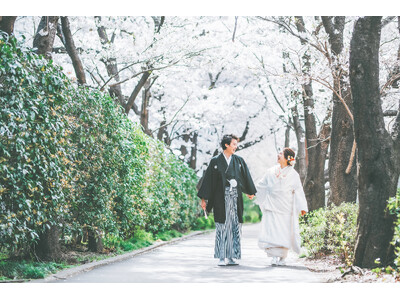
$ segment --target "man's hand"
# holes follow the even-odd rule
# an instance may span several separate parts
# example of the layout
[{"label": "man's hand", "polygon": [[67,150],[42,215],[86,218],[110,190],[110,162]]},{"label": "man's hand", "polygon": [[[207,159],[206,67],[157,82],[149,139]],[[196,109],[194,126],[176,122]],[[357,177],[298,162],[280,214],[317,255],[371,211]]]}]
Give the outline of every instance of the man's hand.
[{"label": "man's hand", "polygon": [[201,206],[203,210],[206,210],[206,203],[205,199],[202,199],[201,202]]},{"label": "man's hand", "polygon": [[248,195],[246,194],[249,199],[252,200],[254,197],[254,195]]},{"label": "man's hand", "polygon": [[301,216],[304,216],[306,213],[306,211],[302,210],[301,212]]}]

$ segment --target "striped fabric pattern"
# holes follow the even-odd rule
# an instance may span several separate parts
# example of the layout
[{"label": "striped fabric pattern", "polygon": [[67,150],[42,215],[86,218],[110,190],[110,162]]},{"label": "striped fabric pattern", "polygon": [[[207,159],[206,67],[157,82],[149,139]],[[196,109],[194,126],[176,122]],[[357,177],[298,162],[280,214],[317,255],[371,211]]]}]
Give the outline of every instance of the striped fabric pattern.
[{"label": "striped fabric pattern", "polygon": [[223,258],[241,259],[241,246],[240,242],[241,232],[241,225],[238,220],[237,211],[237,202],[238,194],[236,188],[232,188],[228,186],[225,191],[225,201],[226,219],[225,223],[216,223],[216,230],[215,245],[214,258],[225,259]]}]

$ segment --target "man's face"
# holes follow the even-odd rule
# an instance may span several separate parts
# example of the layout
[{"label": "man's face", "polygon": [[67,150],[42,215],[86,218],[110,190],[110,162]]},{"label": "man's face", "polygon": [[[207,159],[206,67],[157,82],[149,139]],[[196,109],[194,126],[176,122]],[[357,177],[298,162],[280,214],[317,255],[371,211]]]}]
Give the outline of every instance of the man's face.
[{"label": "man's face", "polygon": [[226,144],[225,143],[226,149],[226,151],[230,154],[232,155],[236,151],[238,143],[239,142],[235,139],[232,139],[230,145]]}]

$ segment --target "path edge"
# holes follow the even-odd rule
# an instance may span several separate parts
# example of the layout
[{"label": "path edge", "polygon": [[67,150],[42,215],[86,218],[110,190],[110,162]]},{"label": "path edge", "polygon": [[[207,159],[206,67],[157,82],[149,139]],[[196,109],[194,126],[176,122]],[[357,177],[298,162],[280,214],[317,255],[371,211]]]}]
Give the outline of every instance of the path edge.
[{"label": "path edge", "polygon": [[209,233],[214,230],[205,230],[203,231],[196,231],[183,236],[172,239],[168,241],[155,242],[153,245],[126,253],[105,259],[104,260],[96,261],[74,267],[62,270],[56,273],[48,275],[44,278],[40,279],[31,279],[25,283],[42,283],[51,282],[68,278],[84,272],[87,272],[99,267],[129,259],[142,254],[152,251],[157,248],[184,240],[195,236]]}]

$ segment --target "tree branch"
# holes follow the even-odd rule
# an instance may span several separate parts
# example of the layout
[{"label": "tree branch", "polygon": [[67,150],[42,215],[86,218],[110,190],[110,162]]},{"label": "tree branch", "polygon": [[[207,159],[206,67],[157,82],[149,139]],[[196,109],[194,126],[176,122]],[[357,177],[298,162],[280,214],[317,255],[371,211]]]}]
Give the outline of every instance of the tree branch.
[{"label": "tree branch", "polygon": [[152,132],[152,133],[171,124],[174,120],[178,114],[184,107],[188,102],[190,99],[190,97],[188,97],[184,103],[176,112],[172,118],[168,123],[166,123],[158,128],[150,131]]},{"label": "tree branch", "polygon": [[134,102],[142,87],[143,87],[151,73],[152,72],[144,72],[142,76],[132,93],[128,100],[128,102],[125,106],[125,112],[127,115],[134,104]]},{"label": "tree branch", "polygon": [[72,62],[79,84],[83,85],[86,84],[86,78],[83,66],[76,49],[71,32],[68,17],[61,17],[61,25],[66,49],[72,61]]},{"label": "tree branch", "polygon": [[254,140],[246,143],[244,144],[239,145],[236,151],[236,152],[250,147],[262,141],[265,137],[265,135],[262,135],[260,136]]},{"label": "tree branch", "polygon": [[236,41],[235,40],[235,36],[237,27],[237,22],[238,18],[239,17],[235,16],[235,22],[233,34],[232,38],[232,42]]},{"label": "tree branch", "polygon": [[113,87],[119,85],[128,81],[140,75],[140,74],[149,73],[150,73],[156,70],[161,70],[172,66],[177,64],[180,61],[177,61],[175,62],[165,66],[153,68],[150,68],[142,71],[131,76],[130,77],[120,81],[112,84],[108,86]]}]

